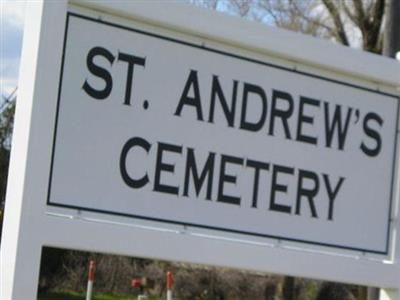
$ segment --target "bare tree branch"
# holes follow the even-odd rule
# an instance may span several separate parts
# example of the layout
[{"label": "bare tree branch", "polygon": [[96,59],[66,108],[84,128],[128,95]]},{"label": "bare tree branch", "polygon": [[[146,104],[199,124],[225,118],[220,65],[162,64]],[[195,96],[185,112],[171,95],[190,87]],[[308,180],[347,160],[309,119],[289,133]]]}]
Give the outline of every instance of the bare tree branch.
[{"label": "bare tree branch", "polygon": [[331,33],[334,32],[333,28],[322,22],[319,19],[313,18],[307,15],[300,9],[295,1],[291,1],[292,4],[294,8],[300,17],[306,21],[315,25],[321,27],[325,29],[329,32]]},{"label": "bare tree branch", "polygon": [[340,13],[337,7],[333,2],[332,0],[322,0],[322,1],[327,9],[331,17],[332,18],[336,28],[336,36],[339,41],[343,44],[347,46],[349,45],[349,43],[340,14]]},{"label": "bare tree branch", "polygon": [[272,10],[271,2],[269,1],[259,1],[258,4],[258,8],[267,12],[267,16],[273,17],[272,18],[275,24],[278,24],[280,19],[279,18],[277,10],[273,9]]},{"label": "bare tree branch", "polygon": [[342,0],[341,4],[348,18],[357,26],[359,26],[360,25],[358,20],[354,13],[351,10],[348,5],[348,1],[346,0]]},{"label": "bare tree branch", "polygon": [[373,9],[371,13],[370,21],[373,25],[371,26],[375,29],[373,30],[379,30],[381,26],[383,20],[385,4],[385,0],[376,0],[375,4],[373,5]]},{"label": "bare tree branch", "polygon": [[238,15],[242,17],[247,16],[248,16],[250,9],[250,8],[254,1],[250,0],[231,0],[230,3],[236,11]]},{"label": "bare tree branch", "polygon": [[353,1],[355,12],[356,17],[358,21],[358,25],[361,26],[363,25],[365,18],[364,6],[363,5],[362,0],[353,0]]},{"label": "bare tree branch", "polygon": [[377,52],[375,53],[381,53],[382,51],[382,41],[380,37],[381,35],[381,28],[383,21],[384,12],[385,4],[385,0],[376,0],[375,4],[374,4],[372,12],[368,19],[369,19],[369,24],[370,34],[368,40],[368,45],[374,46],[369,51]]},{"label": "bare tree branch", "polygon": [[339,43],[348,46],[353,42],[354,38],[358,38],[357,32],[360,31],[362,36],[362,45],[364,50],[373,52],[380,53],[382,48],[382,27],[385,1],[390,0],[186,0],[205,6],[205,3],[214,3],[213,8],[219,10],[223,9],[239,16],[246,17],[256,21],[271,24],[291,30],[313,35],[330,38],[334,37]]}]

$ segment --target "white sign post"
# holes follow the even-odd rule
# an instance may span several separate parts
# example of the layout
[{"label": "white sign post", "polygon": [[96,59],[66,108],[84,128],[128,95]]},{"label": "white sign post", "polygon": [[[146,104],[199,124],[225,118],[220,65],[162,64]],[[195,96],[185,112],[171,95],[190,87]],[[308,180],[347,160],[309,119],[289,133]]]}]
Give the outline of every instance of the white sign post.
[{"label": "white sign post", "polygon": [[[332,45],[325,42],[172,3],[102,3],[61,1],[32,4],[26,26],[17,114],[1,256],[1,293],[3,299],[35,299],[41,247],[50,246],[225,266],[383,287],[394,291],[389,299],[399,299],[400,273],[398,249],[398,205],[397,151],[400,65],[384,58]],[[303,53],[293,53],[293,45],[301,46]]]}]

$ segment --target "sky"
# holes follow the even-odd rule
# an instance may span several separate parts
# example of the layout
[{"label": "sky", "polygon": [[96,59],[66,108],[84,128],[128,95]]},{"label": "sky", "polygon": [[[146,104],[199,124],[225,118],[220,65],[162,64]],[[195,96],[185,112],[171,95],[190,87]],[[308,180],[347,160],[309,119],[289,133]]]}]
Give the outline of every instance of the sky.
[{"label": "sky", "polygon": [[21,53],[23,30],[25,11],[25,0],[0,0],[0,78],[1,82],[0,89],[0,95],[7,96],[13,91],[17,85],[18,77],[19,64]]}]

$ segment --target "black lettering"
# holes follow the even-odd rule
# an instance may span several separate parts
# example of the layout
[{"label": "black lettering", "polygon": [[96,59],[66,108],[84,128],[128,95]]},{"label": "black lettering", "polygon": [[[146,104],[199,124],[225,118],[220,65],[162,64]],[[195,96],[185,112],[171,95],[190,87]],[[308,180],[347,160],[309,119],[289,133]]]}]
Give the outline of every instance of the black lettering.
[{"label": "black lettering", "polygon": [[221,155],[220,172],[219,181],[218,196],[217,201],[231,204],[240,205],[241,198],[240,197],[228,195],[224,194],[224,183],[231,183],[236,184],[236,176],[226,174],[226,166],[228,163],[233,164],[239,165],[243,165],[243,159],[226,155]]},{"label": "black lettering", "polygon": [[[196,108],[197,118],[199,121],[203,121],[203,117],[201,105],[200,93],[198,79],[197,75],[197,71],[193,70],[191,70],[183,91],[176,111],[174,115],[180,116],[183,106],[186,105],[194,106]],[[190,98],[189,93],[192,86],[193,88],[194,96]]]},{"label": "black lettering", "polygon": [[123,147],[120,157],[120,171],[123,181],[129,186],[136,189],[141,188],[146,185],[149,181],[147,173],[140,179],[135,179],[131,178],[127,171],[126,166],[126,160],[128,152],[133,148],[137,146],[143,149],[148,153],[152,145],[144,139],[137,137],[135,137],[128,140]]},{"label": "black lettering", "polygon": [[188,197],[189,184],[190,174],[192,174],[196,195],[197,197],[206,178],[208,178],[207,183],[207,192],[206,199],[211,201],[212,187],[213,173],[214,169],[215,153],[209,153],[209,154],[203,169],[201,172],[200,176],[199,176],[196,163],[194,154],[194,150],[188,147],[186,166],[185,176],[184,189],[183,195]]},{"label": "black lettering", "polygon": [[[274,127],[276,118],[280,118],[282,122],[285,133],[286,139],[291,139],[291,136],[289,127],[288,120],[291,116],[293,112],[293,101],[292,96],[288,93],[281,91],[273,90],[272,95],[271,118],[270,117],[269,135],[274,136]],[[277,100],[283,100],[287,102],[287,109],[279,109],[277,106]]]},{"label": "black lettering", "polygon": [[305,105],[310,105],[318,107],[320,106],[320,101],[315,99],[300,96],[299,113],[297,131],[297,141],[308,143],[316,145],[317,143],[317,137],[315,137],[303,134],[303,125],[306,123],[312,125],[313,125],[314,121],[314,117],[313,116],[305,115],[304,110]]},{"label": "black lettering", "polygon": [[[267,98],[264,91],[260,86],[254,85],[248,83],[244,83],[243,92],[242,110],[241,115],[241,121],[240,128],[251,131],[257,131],[261,129],[265,122],[266,115],[267,111]],[[253,123],[246,120],[248,100],[248,97],[250,93],[258,95],[262,105],[260,119],[256,122]]]},{"label": "black lettering", "polygon": [[344,148],[346,138],[349,125],[352,112],[352,107],[347,109],[346,121],[343,127],[342,120],[342,111],[340,105],[337,105],[336,104],[332,122],[329,121],[330,117],[329,110],[329,103],[324,102],[325,122],[326,143],[326,147],[331,148],[334,134],[337,130],[338,148],[339,150],[343,150]]},{"label": "black lettering", "polygon": [[276,203],[276,193],[278,192],[287,193],[287,185],[285,185],[277,183],[278,178],[278,174],[281,173],[293,175],[294,171],[294,169],[293,168],[282,166],[276,165],[273,167],[272,178],[271,190],[270,205],[269,210],[271,210],[290,214],[291,212],[291,206]]},{"label": "black lettering", "polygon": [[229,108],[218,79],[218,76],[214,75],[213,77],[211,93],[211,100],[209,118],[209,122],[212,123],[214,122],[214,115],[216,99],[218,97],[220,103],[229,126],[234,128],[234,120],[236,105],[237,91],[238,81],[234,80],[233,82],[232,99],[231,104],[231,108]]},{"label": "black lettering", "polygon": [[145,58],[135,56],[124,53],[119,53],[118,57],[118,61],[123,61],[128,63],[127,76],[125,92],[125,97],[124,104],[126,105],[130,105],[131,94],[133,75],[134,69],[134,65],[139,65],[145,67]]},{"label": "black lettering", "polygon": [[[296,206],[295,214],[300,216],[301,203],[301,199],[304,195],[308,200],[311,212],[313,218],[318,218],[317,212],[315,207],[314,200],[319,191],[319,179],[317,174],[313,172],[304,170],[299,170],[298,185],[297,191]],[[313,187],[308,189],[304,187],[304,179],[308,180],[313,181]]]},{"label": "black lettering", "polygon": [[328,220],[333,220],[334,205],[334,201],[340,188],[343,183],[345,179],[346,178],[340,177],[338,182],[333,190],[332,189],[329,179],[329,176],[325,174],[323,174],[323,177],[324,181],[327,191],[329,199],[329,205],[328,216]]},{"label": "black lettering", "polygon": [[182,153],[182,147],[170,144],[167,144],[159,142],[158,145],[157,157],[155,174],[154,187],[154,191],[178,195],[179,191],[179,187],[167,185],[161,183],[161,172],[164,171],[174,173],[175,169],[175,165],[169,164],[163,162],[163,153],[166,151],[176,153]]},{"label": "black lettering", "polygon": [[254,168],[255,172],[254,175],[253,188],[252,208],[257,208],[258,192],[260,171],[263,170],[269,170],[269,164],[267,163],[251,160],[247,160],[246,165],[248,167]]},{"label": "black lettering", "polygon": [[83,89],[87,94],[96,99],[101,100],[105,99],[109,96],[112,90],[113,82],[111,74],[104,68],[99,66],[94,63],[95,56],[102,56],[112,65],[115,59],[112,53],[106,49],[101,47],[93,47],[88,53],[86,61],[88,69],[92,74],[103,79],[105,83],[104,89],[98,90],[94,88],[90,85],[86,79],[83,85]]},{"label": "black lettering", "polygon": [[371,112],[365,116],[363,123],[363,129],[366,135],[372,139],[375,140],[376,145],[372,148],[370,148],[366,145],[364,141],[361,143],[360,147],[363,152],[367,155],[373,157],[377,156],[380,152],[382,143],[381,137],[378,131],[377,131],[369,126],[371,121],[375,121],[381,128],[383,124],[383,120],[378,114]]}]

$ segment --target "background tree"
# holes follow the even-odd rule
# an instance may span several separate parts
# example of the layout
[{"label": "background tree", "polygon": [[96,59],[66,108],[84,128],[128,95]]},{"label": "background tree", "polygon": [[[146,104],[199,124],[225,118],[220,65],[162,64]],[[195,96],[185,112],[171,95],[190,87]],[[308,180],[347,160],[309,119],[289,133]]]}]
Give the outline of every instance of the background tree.
[{"label": "background tree", "polygon": [[344,45],[356,47],[372,53],[382,54],[385,45],[386,49],[385,54],[394,58],[396,52],[400,50],[400,0],[295,0],[190,0],[192,4],[246,18],[266,24],[332,40]]},{"label": "background tree", "polygon": [[11,140],[13,127],[16,95],[17,89],[13,89],[15,90],[8,96],[2,96],[2,102],[0,105],[0,238],[1,238],[3,215],[5,200],[7,182],[8,172],[8,168],[10,155],[11,145]]}]

